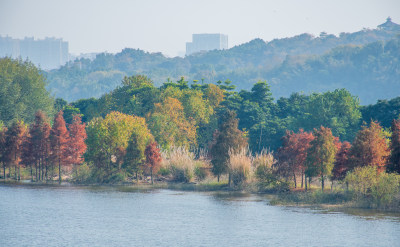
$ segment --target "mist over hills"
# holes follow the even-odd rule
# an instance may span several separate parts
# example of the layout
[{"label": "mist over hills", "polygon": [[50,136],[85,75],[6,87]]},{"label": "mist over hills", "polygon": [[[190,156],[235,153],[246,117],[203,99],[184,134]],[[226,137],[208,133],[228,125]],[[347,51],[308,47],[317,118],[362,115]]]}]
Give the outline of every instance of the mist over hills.
[{"label": "mist over hills", "polygon": [[342,33],[338,36],[322,33],[317,37],[307,34],[298,35],[290,38],[278,39],[266,42],[261,39],[255,39],[247,43],[239,45],[227,50],[217,50],[191,55],[184,58],[179,57],[169,58],[160,53],[149,53],[141,50],[127,48],[116,54],[99,53],[93,61],[86,59],[76,60],[56,70],[45,72],[49,83],[48,88],[58,97],[71,101],[83,98],[98,97],[114,89],[121,84],[122,77],[138,74],[148,75],[157,86],[161,85],[169,79],[175,81],[183,76],[187,81],[197,80],[207,82],[212,82],[230,80],[239,89],[250,89],[253,84],[259,80],[267,80],[275,99],[284,96],[288,96],[293,92],[318,92],[340,88],[346,88],[353,94],[359,97],[362,104],[370,104],[379,99],[386,99],[398,96],[400,91],[400,26],[388,20],[374,29],[366,29],[352,33]]}]

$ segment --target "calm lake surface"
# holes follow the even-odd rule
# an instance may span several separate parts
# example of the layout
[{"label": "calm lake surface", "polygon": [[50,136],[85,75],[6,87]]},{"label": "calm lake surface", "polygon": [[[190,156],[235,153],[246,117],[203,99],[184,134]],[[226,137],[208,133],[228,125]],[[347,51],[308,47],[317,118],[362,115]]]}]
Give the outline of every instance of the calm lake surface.
[{"label": "calm lake surface", "polygon": [[374,213],[369,211],[337,212],[316,209],[276,206],[270,206],[267,197],[258,195],[223,193],[183,192],[167,190],[131,190],[115,188],[55,187],[17,185],[0,185],[0,246],[308,246],[400,246],[400,215],[389,215]]}]

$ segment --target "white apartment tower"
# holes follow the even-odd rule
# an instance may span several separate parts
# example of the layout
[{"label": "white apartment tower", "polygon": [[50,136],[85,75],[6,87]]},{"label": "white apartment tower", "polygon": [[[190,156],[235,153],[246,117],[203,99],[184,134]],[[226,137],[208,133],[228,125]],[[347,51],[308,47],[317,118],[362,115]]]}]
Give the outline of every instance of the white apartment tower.
[{"label": "white apartment tower", "polygon": [[190,55],[194,53],[205,51],[216,50],[228,49],[228,36],[223,34],[193,34],[192,37],[192,42],[187,42],[186,45],[186,55]]}]

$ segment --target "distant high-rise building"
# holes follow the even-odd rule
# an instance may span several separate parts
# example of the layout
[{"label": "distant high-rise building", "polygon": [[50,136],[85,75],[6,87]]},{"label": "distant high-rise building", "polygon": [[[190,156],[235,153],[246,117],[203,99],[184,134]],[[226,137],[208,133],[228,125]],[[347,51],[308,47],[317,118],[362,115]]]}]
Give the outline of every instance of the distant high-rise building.
[{"label": "distant high-rise building", "polygon": [[5,57],[20,58],[24,60],[28,58],[31,62],[38,66],[42,69],[48,70],[57,68],[65,64],[69,59],[69,51],[68,42],[61,40],[63,39],[50,38],[46,38],[42,40],[34,40],[34,38],[14,39],[10,37],[4,37],[0,36],[0,57]]},{"label": "distant high-rise building", "polygon": [[228,49],[228,36],[223,34],[193,34],[192,37],[192,42],[187,42],[186,45],[186,55],[190,55],[197,52],[215,50]]}]

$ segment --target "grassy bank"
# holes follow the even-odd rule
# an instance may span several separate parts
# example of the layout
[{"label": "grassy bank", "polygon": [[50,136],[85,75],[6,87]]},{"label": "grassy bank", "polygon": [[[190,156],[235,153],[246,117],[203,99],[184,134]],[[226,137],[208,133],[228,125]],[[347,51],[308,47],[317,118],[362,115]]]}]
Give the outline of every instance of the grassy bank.
[{"label": "grassy bank", "polygon": [[337,191],[329,191],[314,190],[310,191],[293,191],[282,193],[271,194],[271,198],[270,201],[271,205],[298,206],[303,206],[307,207],[312,206],[316,206],[324,208],[354,208],[371,209],[388,212],[400,212],[400,195],[395,196],[390,202],[383,204],[379,203],[371,197],[360,197],[352,191],[339,190]]}]

